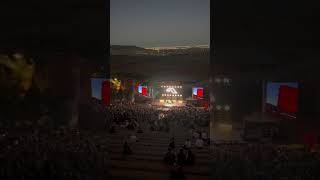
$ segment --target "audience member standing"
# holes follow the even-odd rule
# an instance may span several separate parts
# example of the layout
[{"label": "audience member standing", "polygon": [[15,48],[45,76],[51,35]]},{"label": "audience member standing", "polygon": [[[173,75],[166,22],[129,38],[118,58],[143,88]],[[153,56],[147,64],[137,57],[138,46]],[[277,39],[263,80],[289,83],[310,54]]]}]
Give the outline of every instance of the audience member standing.
[{"label": "audience member standing", "polygon": [[184,148],[186,149],[190,149],[191,147],[191,143],[190,139],[187,139],[184,144]]},{"label": "audience member standing", "polygon": [[195,161],[195,157],[190,148],[187,152],[186,160],[186,164],[189,165],[194,165]]},{"label": "audience member standing", "polygon": [[200,138],[198,138],[195,143],[195,146],[200,149],[203,148],[203,140]]},{"label": "audience member standing", "polygon": [[177,163],[180,167],[181,166],[185,165],[186,159],[186,157],[183,150],[184,149],[180,149],[178,154],[177,157]]}]

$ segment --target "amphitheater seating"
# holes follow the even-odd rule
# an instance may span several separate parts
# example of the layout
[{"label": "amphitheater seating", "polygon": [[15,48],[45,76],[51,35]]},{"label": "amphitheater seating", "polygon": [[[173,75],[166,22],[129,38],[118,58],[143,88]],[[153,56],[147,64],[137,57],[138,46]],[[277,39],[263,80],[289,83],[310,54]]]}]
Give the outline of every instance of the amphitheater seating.
[{"label": "amphitheater seating", "polygon": [[[167,150],[169,141],[172,136],[174,136],[176,145],[178,147],[182,146],[188,135],[187,130],[181,129],[175,129],[175,135],[163,132],[146,132],[142,134],[136,134],[139,140],[138,142],[132,145],[133,154],[124,159],[122,153],[122,149],[124,137],[131,134],[132,132],[125,130],[117,130],[117,134],[111,134],[108,139],[110,152],[111,166],[111,174],[113,179],[134,180],[132,179],[138,180],[142,179],[163,180],[169,179],[170,175],[170,167],[163,162],[163,157]],[[196,157],[196,164],[193,166],[185,166],[183,169],[187,180],[196,180],[209,179],[209,164],[210,160],[209,149],[210,148],[206,147],[202,149],[192,149]]]}]

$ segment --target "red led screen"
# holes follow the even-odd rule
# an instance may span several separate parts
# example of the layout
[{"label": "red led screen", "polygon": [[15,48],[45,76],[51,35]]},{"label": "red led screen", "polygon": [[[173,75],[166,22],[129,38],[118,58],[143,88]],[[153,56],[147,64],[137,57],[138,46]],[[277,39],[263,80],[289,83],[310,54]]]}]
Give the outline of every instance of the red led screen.
[{"label": "red led screen", "polygon": [[197,96],[199,97],[203,97],[203,89],[199,89],[201,88],[197,89]]},{"label": "red led screen", "polygon": [[297,112],[298,100],[298,89],[293,87],[285,86],[280,86],[279,90],[277,107],[278,107],[279,112],[290,113],[295,113]]},{"label": "red led screen", "polygon": [[142,93],[140,93],[144,96],[147,96],[148,94],[148,89],[146,87],[142,87]]},{"label": "red led screen", "polygon": [[106,80],[107,81],[103,81],[102,86],[101,92],[102,102],[105,104],[103,105],[109,106],[110,104],[110,82]]},{"label": "red led screen", "polygon": [[192,97],[197,98],[203,98],[204,94],[204,89],[199,87],[196,87],[192,88]]}]

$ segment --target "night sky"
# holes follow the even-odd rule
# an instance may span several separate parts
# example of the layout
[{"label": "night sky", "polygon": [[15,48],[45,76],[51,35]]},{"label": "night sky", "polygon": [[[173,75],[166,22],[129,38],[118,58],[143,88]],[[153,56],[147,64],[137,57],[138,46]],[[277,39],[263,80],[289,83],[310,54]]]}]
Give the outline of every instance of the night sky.
[{"label": "night sky", "polygon": [[210,39],[210,0],[128,0],[111,0],[110,13],[110,41],[111,45],[134,45],[142,47],[176,46],[183,45],[209,45]]}]

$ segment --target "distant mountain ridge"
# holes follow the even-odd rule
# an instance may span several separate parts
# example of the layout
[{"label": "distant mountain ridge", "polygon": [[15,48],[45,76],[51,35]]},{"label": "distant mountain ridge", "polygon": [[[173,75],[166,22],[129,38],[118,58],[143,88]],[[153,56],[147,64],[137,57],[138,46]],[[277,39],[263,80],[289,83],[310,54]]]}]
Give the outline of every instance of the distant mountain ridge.
[{"label": "distant mountain ridge", "polygon": [[130,45],[111,45],[111,49],[114,50],[146,50],[144,48]]},{"label": "distant mountain ridge", "polygon": [[112,55],[119,55],[140,56],[175,56],[180,55],[205,56],[209,55],[209,46],[205,45],[185,46],[178,46],[164,47],[144,48],[136,46],[124,45],[111,45],[110,50]]}]

